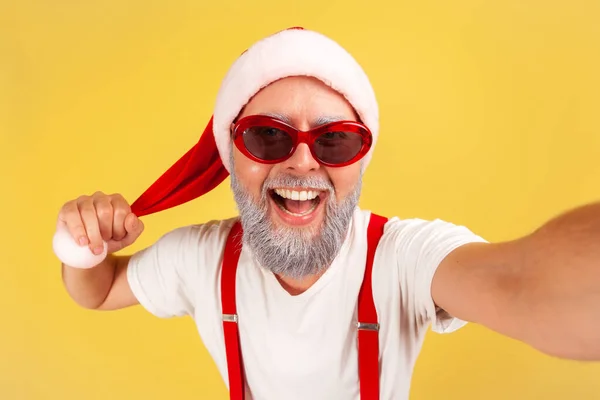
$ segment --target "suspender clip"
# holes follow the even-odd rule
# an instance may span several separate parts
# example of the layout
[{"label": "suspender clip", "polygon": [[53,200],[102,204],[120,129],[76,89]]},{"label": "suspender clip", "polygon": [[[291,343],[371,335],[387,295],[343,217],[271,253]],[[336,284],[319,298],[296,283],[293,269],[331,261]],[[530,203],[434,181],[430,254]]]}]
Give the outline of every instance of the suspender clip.
[{"label": "suspender clip", "polygon": [[226,322],[233,322],[237,323],[238,322],[238,318],[237,314],[223,314],[222,316],[222,320]]},{"label": "suspender clip", "polygon": [[359,330],[376,331],[376,333],[379,329],[379,323],[367,323],[357,322],[357,327]]}]

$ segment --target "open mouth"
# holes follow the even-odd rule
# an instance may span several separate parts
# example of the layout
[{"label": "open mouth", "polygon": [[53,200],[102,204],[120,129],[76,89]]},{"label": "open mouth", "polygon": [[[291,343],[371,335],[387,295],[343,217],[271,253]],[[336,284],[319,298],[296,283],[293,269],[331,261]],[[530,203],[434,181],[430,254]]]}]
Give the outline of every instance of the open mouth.
[{"label": "open mouth", "polygon": [[315,211],[321,201],[321,196],[323,192],[316,190],[294,190],[279,188],[270,191],[270,195],[274,202],[282,211],[291,216],[300,217],[306,216]]}]

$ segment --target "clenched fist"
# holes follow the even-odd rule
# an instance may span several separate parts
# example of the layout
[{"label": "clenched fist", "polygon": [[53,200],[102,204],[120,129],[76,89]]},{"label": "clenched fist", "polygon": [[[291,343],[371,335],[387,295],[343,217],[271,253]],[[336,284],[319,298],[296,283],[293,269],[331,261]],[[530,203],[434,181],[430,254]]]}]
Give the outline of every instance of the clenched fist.
[{"label": "clenched fist", "polygon": [[[119,194],[107,195],[101,192],[97,192],[91,196],[82,196],[64,204],[59,213],[57,225],[57,230],[54,240],[54,251],[64,264],[78,264],[77,260],[81,260],[78,265],[69,265],[76,267],[91,267],[101,262],[106,255],[120,250],[132,244],[140,235],[144,228],[142,221],[132,212],[129,203]],[[83,261],[84,255],[88,258]]]}]

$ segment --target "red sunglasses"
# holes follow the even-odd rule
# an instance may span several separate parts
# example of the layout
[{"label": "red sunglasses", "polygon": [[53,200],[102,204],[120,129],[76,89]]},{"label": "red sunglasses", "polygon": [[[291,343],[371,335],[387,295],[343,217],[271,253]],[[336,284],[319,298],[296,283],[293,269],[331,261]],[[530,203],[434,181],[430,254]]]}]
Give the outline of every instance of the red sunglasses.
[{"label": "red sunglasses", "polygon": [[340,167],[349,165],[356,162],[366,155],[372,144],[372,134],[366,126],[358,122],[350,121],[338,121],[325,124],[308,131],[301,131],[280,120],[268,116],[258,115],[251,115],[241,119],[233,126],[232,139],[236,146],[244,155],[257,162],[269,164],[279,163],[291,157],[300,143],[306,143],[310,149],[312,156],[322,165],[330,167]]}]

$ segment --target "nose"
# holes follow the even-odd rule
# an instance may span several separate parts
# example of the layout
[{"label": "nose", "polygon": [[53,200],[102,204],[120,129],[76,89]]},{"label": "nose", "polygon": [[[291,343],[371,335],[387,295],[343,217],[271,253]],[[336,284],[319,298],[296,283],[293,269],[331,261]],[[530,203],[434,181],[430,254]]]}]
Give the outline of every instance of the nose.
[{"label": "nose", "polygon": [[293,171],[299,174],[304,174],[313,171],[317,170],[320,166],[317,160],[313,157],[309,147],[306,143],[300,143],[291,157],[286,160],[282,163],[285,170],[288,171]]}]

